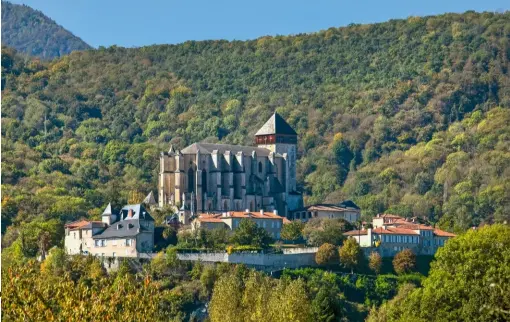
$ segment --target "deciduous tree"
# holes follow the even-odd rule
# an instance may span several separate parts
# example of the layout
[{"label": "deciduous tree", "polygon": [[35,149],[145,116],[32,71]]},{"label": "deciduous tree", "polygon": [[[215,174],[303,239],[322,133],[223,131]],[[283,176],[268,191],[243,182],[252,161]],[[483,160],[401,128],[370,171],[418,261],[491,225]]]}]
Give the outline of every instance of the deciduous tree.
[{"label": "deciduous tree", "polygon": [[416,264],[416,256],[412,250],[408,249],[405,249],[396,254],[392,262],[393,263],[393,267],[396,273],[399,274],[403,274],[411,272],[415,268]]},{"label": "deciduous tree", "polygon": [[361,248],[354,238],[348,238],[340,249],[339,252],[340,258],[340,262],[346,267],[351,269],[351,273],[353,273],[354,268],[358,267],[361,263],[363,258],[363,252]]}]

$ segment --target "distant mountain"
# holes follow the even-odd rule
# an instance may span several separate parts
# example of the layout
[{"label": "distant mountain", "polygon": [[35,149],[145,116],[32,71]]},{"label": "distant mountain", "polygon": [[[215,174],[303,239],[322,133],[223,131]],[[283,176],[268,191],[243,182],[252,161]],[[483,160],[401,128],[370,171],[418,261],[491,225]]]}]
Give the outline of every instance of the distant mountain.
[{"label": "distant mountain", "polygon": [[16,48],[18,51],[45,59],[50,59],[68,54],[73,51],[90,49],[90,46],[41,12],[33,9],[25,5],[18,5],[2,1],[1,15],[2,45]]}]

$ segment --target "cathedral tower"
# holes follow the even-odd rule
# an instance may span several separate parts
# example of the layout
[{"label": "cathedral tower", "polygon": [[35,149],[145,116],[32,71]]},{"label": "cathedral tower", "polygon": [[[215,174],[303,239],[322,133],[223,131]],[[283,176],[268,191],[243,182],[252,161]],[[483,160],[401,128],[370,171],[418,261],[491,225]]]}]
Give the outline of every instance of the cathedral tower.
[{"label": "cathedral tower", "polygon": [[[282,180],[284,184],[286,195],[296,194],[296,169],[297,147],[297,134],[291,126],[278,114],[274,113],[271,117],[258,131],[255,135],[256,137],[256,144],[258,147],[267,149],[275,153],[282,155],[285,160],[286,167],[282,172],[283,176]],[[290,199],[286,201],[289,203]]]}]

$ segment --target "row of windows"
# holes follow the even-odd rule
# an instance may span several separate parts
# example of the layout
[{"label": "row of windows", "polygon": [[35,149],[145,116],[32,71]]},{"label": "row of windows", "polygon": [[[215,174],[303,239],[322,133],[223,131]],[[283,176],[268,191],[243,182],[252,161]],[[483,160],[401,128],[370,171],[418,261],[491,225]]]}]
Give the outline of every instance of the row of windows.
[{"label": "row of windows", "polygon": [[[260,221],[256,221],[258,227],[267,228],[269,227],[269,223],[268,225],[267,220],[263,220],[262,223]],[[271,221],[271,228],[280,228],[281,224],[280,221]]]},{"label": "row of windows", "polygon": [[[311,219],[312,217],[312,212],[298,212],[294,213],[294,219]],[[313,217],[317,217],[318,215],[316,211],[313,215]]]},{"label": "row of windows", "polygon": [[421,230],[420,233],[422,236],[427,237],[432,237],[432,231],[430,230]]},{"label": "row of windows", "polygon": [[[95,241],[95,247],[106,247],[107,245],[107,240],[105,239],[98,239],[96,240]],[[133,243],[133,239],[125,239],[125,246],[132,246]],[[110,241],[112,246],[117,246],[118,239],[114,239]]]},{"label": "row of windows", "polygon": [[[267,228],[281,228],[281,221],[271,220],[269,225],[268,220],[263,220],[261,221],[257,220],[255,221],[258,227]],[[233,225],[234,228],[238,228],[240,224],[240,221],[238,221],[234,220]]]},{"label": "row of windows", "polygon": [[381,238],[382,242],[393,243],[411,243],[415,244],[419,243],[419,237],[417,236],[410,236],[392,235],[381,235]]}]

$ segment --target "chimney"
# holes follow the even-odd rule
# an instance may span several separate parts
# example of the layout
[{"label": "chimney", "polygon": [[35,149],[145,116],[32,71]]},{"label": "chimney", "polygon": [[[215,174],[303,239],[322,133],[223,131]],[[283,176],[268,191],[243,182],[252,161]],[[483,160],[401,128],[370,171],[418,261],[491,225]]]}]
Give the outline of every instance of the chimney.
[{"label": "chimney", "polygon": [[251,211],[249,209],[245,209],[245,213],[249,213]]},{"label": "chimney", "polygon": [[260,214],[263,215],[264,215],[264,210],[262,209],[260,209]]},{"label": "chimney", "polygon": [[273,213],[276,215],[278,215],[278,210],[275,209],[274,211],[273,209]]},{"label": "chimney", "polygon": [[222,217],[228,217],[228,212],[223,212],[222,215]]},{"label": "chimney", "polygon": [[129,208],[127,216],[128,218],[132,218],[133,216],[133,211],[134,210],[130,209]]}]

